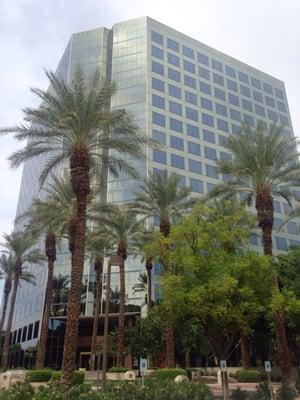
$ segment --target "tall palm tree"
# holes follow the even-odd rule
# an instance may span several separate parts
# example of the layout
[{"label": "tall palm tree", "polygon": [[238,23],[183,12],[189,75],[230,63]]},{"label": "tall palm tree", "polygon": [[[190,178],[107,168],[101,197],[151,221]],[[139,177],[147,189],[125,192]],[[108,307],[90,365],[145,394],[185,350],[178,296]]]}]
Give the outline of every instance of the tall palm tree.
[{"label": "tall palm tree", "polygon": [[[190,209],[194,202],[189,196],[191,191],[187,188],[179,188],[179,182],[180,178],[174,175],[168,176],[165,174],[154,174],[144,180],[140,188],[140,192],[137,193],[135,202],[133,206],[137,211],[138,213],[150,218],[156,217],[159,221],[160,232],[166,237],[169,236],[171,228],[171,223],[175,220],[181,217],[183,213]],[[173,368],[175,364],[174,355],[174,334],[173,329],[170,323],[167,323],[166,332],[167,364],[169,368]],[[167,264],[165,267],[166,273],[168,269]]]},{"label": "tall palm tree", "polygon": [[35,241],[30,236],[26,235],[22,231],[10,233],[10,235],[6,234],[3,235],[4,241],[1,245],[8,251],[13,263],[13,285],[10,302],[10,306],[6,328],[2,356],[2,368],[6,369],[8,365],[9,344],[14,312],[18,288],[21,280],[25,280],[30,283],[35,284],[34,275],[28,272],[24,266],[24,263],[39,264],[46,259],[36,250],[31,250],[35,243]]},{"label": "tall palm tree", "polygon": [[87,235],[87,251],[90,252],[94,263],[95,277],[95,307],[93,325],[93,329],[91,347],[91,368],[94,369],[95,367],[95,359],[97,348],[97,334],[99,322],[100,308],[101,301],[102,295],[102,286],[103,266],[103,262],[105,253],[111,248],[111,244],[107,237],[98,232],[94,230]]},{"label": "tall palm tree", "polygon": [[117,352],[116,361],[117,366],[123,366],[124,340],[125,314],[125,261],[127,258],[128,254],[135,254],[136,252],[135,244],[143,231],[144,223],[142,220],[138,220],[135,211],[125,206],[121,207],[116,205],[108,209],[107,213],[99,216],[101,223],[101,229],[103,233],[111,242],[115,249],[116,255],[122,257],[124,262],[120,266],[120,300],[119,309],[118,332]]},{"label": "tall palm tree", "polygon": [[31,89],[43,103],[37,108],[24,108],[26,124],[1,130],[2,133],[13,133],[16,140],[27,140],[25,147],[12,154],[9,159],[11,167],[17,167],[24,162],[44,154],[46,158],[40,179],[43,183],[50,172],[69,161],[72,188],[76,199],[76,239],[71,276],[71,284],[68,302],[68,312],[62,370],[62,382],[71,386],[77,350],[77,339],[85,250],[86,212],[88,196],[90,192],[90,175],[93,168],[100,172],[102,179],[106,172],[106,165],[115,176],[121,170],[133,175],[138,175],[128,159],[139,158],[144,155],[142,147],[149,141],[143,135],[139,134],[132,118],[123,110],[110,111],[110,104],[112,96],[115,92],[115,86],[108,82],[102,82],[99,71],[88,79],[79,67],[68,84],[51,72],[45,72],[51,84],[51,91],[36,89]]},{"label": "tall palm tree", "polygon": [[[300,167],[294,139],[286,139],[282,134],[282,129],[274,124],[268,132],[264,131],[260,126],[256,128],[244,127],[243,131],[237,136],[228,137],[227,147],[232,153],[232,159],[218,162],[218,168],[221,173],[229,175],[230,180],[217,186],[208,196],[213,197],[217,196],[232,197],[242,193],[247,195],[246,199],[249,205],[254,197],[259,229],[261,228],[264,254],[273,257],[272,244],[272,234],[274,219],[274,212],[273,197],[278,196],[290,202],[293,196],[292,188],[300,186]],[[286,331],[283,309],[279,306],[275,312],[275,324],[278,355],[284,383],[289,383],[291,379],[291,362]],[[274,295],[278,292],[278,284],[276,271],[274,262],[272,286]]]},{"label": "tall palm tree", "polygon": [[14,270],[14,266],[12,258],[7,255],[5,253],[0,255],[0,273],[1,273],[0,277],[1,279],[5,278],[3,293],[3,303],[1,316],[0,323],[0,334],[2,333],[5,320],[9,298],[10,293],[12,288],[13,274]]}]

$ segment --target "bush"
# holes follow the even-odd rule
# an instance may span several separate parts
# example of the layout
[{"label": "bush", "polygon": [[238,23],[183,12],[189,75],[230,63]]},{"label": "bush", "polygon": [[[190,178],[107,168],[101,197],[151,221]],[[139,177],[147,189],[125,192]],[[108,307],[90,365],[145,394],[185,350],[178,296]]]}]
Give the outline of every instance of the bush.
[{"label": "bush", "polygon": [[238,387],[232,391],[231,395],[231,399],[236,400],[246,400],[248,398],[247,393],[248,392],[244,391],[239,387]]},{"label": "bush", "polygon": [[27,371],[26,376],[26,380],[29,382],[47,382],[51,380],[52,374],[53,371],[49,369],[42,369],[40,370],[31,370]]},{"label": "bush", "polygon": [[[85,375],[83,371],[74,371],[73,374],[73,384],[76,385],[81,385],[84,383]],[[61,371],[52,371],[52,381],[60,381],[61,377]]]},{"label": "bush", "polygon": [[297,398],[297,393],[295,389],[291,387],[285,386],[281,386],[277,392],[276,395],[276,400],[293,400]]},{"label": "bush", "polygon": [[170,369],[166,368],[164,369],[160,369],[155,371],[154,377],[158,378],[159,379],[169,379],[173,380],[179,375],[183,375],[187,376],[187,371],[183,369],[177,368]]},{"label": "bush", "polygon": [[246,370],[238,370],[235,375],[235,376],[239,383],[240,382],[257,382],[261,381],[261,372],[258,370],[252,369],[248,369]]},{"label": "bush", "polygon": [[[251,396],[251,400],[271,400],[271,398],[269,386],[267,382],[263,382],[259,384],[255,393]],[[273,397],[274,399],[274,396]]]},{"label": "bush", "polygon": [[107,371],[110,373],[124,373],[128,371],[131,371],[131,369],[124,367],[112,367]]}]

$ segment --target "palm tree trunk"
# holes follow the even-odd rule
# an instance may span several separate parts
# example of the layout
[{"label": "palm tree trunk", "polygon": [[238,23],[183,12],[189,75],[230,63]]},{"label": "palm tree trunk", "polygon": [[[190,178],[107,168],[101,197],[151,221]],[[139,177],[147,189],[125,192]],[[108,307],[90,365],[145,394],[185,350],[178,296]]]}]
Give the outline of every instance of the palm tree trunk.
[{"label": "palm tree trunk", "polygon": [[174,368],[175,364],[174,351],[174,334],[173,329],[170,323],[168,321],[167,324],[165,331],[166,341],[167,361],[167,367],[170,368]]},{"label": "palm tree trunk", "polygon": [[48,272],[46,289],[45,298],[44,310],[42,322],[41,331],[38,349],[36,363],[36,368],[40,369],[44,368],[45,357],[46,353],[46,345],[47,341],[49,320],[51,312],[52,297],[53,291],[53,281],[54,263],[56,259],[56,235],[52,232],[48,232],[46,237],[45,246],[45,253],[48,259]]},{"label": "palm tree trunk", "polygon": [[71,180],[73,191],[76,196],[76,217],[77,221],[76,232],[76,243],[73,260],[71,275],[71,284],[68,299],[67,323],[66,328],[62,367],[62,375],[61,379],[62,383],[68,386],[72,385],[73,372],[75,368],[77,349],[78,327],[79,321],[82,287],[82,283],[84,263],[85,245],[86,221],[87,197],[90,191],[89,169],[90,167],[88,152],[84,149],[74,149],[70,159]]},{"label": "palm tree trunk", "polygon": [[151,309],[152,305],[152,270],[153,266],[152,263],[152,259],[153,258],[149,257],[146,259],[146,263],[147,281],[147,305],[148,311]]},{"label": "palm tree trunk", "polygon": [[10,343],[10,337],[13,319],[16,300],[19,283],[19,281],[21,273],[22,264],[21,264],[20,260],[17,259],[15,263],[14,274],[14,279],[12,292],[9,311],[7,324],[3,347],[2,360],[1,364],[3,369],[7,369],[8,367],[8,358]]},{"label": "palm tree trunk", "polygon": [[187,368],[191,368],[191,353],[190,349],[187,349],[185,352],[185,366],[186,370]]},{"label": "palm tree trunk", "polygon": [[104,330],[103,351],[102,376],[102,388],[105,393],[106,390],[106,378],[108,353],[108,341],[109,321],[110,299],[110,293],[111,287],[110,289],[111,273],[111,265],[109,261],[107,269],[106,290],[105,310],[104,323]]},{"label": "palm tree trunk", "polygon": [[95,356],[97,348],[97,334],[99,322],[100,306],[101,299],[102,295],[102,281],[103,263],[102,258],[98,256],[95,261],[95,266],[94,266],[96,273],[96,277],[95,300],[95,311],[93,324],[93,328],[91,348],[91,369],[94,370],[95,368]]},{"label": "palm tree trunk", "polygon": [[123,260],[122,266],[121,264],[119,268],[120,274],[120,298],[119,313],[118,330],[117,351],[116,362],[116,366],[119,367],[123,366],[124,344],[124,339],[125,317],[125,263]]},{"label": "palm tree trunk", "polygon": [[[272,244],[272,233],[274,218],[274,212],[273,199],[271,193],[265,192],[257,193],[256,200],[256,207],[259,226],[262,232],[264,254],[273,257]],[[292,366],[286,331],[286,326],[284,312],[280,306],[274,313],[276,338],[278,357],[282,375],[282,383],[285,385],[290,385],[292,381],[291,366]],[[273,296],[276,296],[279,292],[277,274],[274,259],[273,261],[272,282]]]},{"label": "palm tree trunk", "polygon": [[11,279],[6,279],[5,282],[3,294],[3,305],[0,323],[0,333],[2,333],[5,320],[6,316],[7,309],[9,297],[10,291],[11,293],[12,284]]},{"label": "palm tree trunk", "polygon": [[250,355],[249,340],[248,338],[243,331],[242,329],[240,333],[240,337],[241,341],[240,341],[242,360],[242,365],[243,369],[249,369],[250,367]]}]

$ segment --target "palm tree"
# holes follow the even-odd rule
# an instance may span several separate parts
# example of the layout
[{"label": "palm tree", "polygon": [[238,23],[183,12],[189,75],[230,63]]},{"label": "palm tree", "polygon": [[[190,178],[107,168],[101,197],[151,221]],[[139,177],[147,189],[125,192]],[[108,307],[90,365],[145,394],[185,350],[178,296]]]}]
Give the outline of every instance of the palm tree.
[{"label": "palm tree", "polygon": [[[174,175],[170,176],[166,174],[155,174],[144,180],[140,188],[140,192],[137,194],[135,202],[133,206],[137,211],[138,213],[150,218],[156,217],[159,221],[160,232],[166,237],[169,236],[171,228],[171,223],[175,220],[181,217],[183,213],[190,209],[194,202],[189,196],[191,191],[187,188],[179,188],[179,182],[180,178]],[[175,364],[174,355],[174,336],[173,329],[170,323],[167,323],[166,332],[167,356],[167,362],[168,368],[173,368]],[[165,267],[165,273],[168,269],[167,265]]]},{"label": "palm tree", "polygon": [[35,243],[35,241],[30,236],[26,235],[22,231],[10,233],[10,235],[6,234],[3,235],[4,239],[2,246],[8,251],[13,263],[13,285],[10,302],[10,306],[6,328],[2,357],[2,368],[6,369],[8,365],[9,344],[11,331],[18,288],[21,280],[25,280],[30,283],[34,284],[34,275],[26,271],[26,267],[23,266],[24,263],[39,264],[46,259],[36,250],[31,250]]},{"label": "palm tree", "polygon": [[3,292],[3,303],[1,316],[0,323],[0,334],[2,333],[5,320],[6,316],[7,308],[9,297],[12,287],[12,286],[14,267],[13,261],[11,257],[10,257],[5,253],[0,256],[0,263],[1,279],[5,279],[4,287]]},{"label": "palm tree", "polygon": [[65,162],[69,161],[72,188],[76,199],[76,243],[73,260],[70,289],[68,303],[68,312],[62,370],[62,382],[70,386],[76,358],[78,326],[85,251],[85,241],[87,198],[90,192],[90,175],[93,168],[100,173],[103,183],[106,174],[107,166],[115,176],[121,170],[137,177],[136,171],[126,159],[139,158],[144,155],[142,148],[148,141],[143,135],[139,134],[132,118],[123,110],[110,111],[110,103],[116,87],[110,83],[102,81],[98,70],[89,80],[79,67],[68,84],[51,72],[45,72],[51,84],[51,92],[39,89],[31,89],[43,103],[37,108],[24,108],[26,124],[1,130],[2,133],[13,133],[17,140],[27,140],[25,147],[12,154],[9,159],[11,167],[17,167],[26,161],[45,154],[46,158],[40,179],[43,183],[50,172],[55,170]]},{"label": "palm tree", "polygon": [[[273,196],[278,196],[290,202],[293,196],[292,188],[300,186],[300,167],[294,139],[287,139],[282,136],[282,129],[274,124],[268,133],[259,126],[255,128],[246,127],[238,136],[232,136],[228,138],[227,146],[233,155],[232,159],[218,162],[219,171],[230,176],[230,181],[220,184],[210,193],[209,197],[221,196],[229,198],[239,194],[246,195],[246,200],[249,205],[254,197],[259,229],[261,228],[264,254],[273,257],[272,244],[272,233],[274,218]],[[283,382],[288,384],[291,380],[291,361],[286,332],[283,309],[279,306],[275,312],[275,323],[277,347]],[[274,296],[278,291],[278,284],[276,271],[274,262],[273,277],[272,282]]]},{"label": "palm tree", "polygon": [[101,301],[102,295],[102,286],[103,266],[103,262],[105,253],[111,247],[110,242],[107,237],[98,232],[94,230],[87,235],[87,249],[91,254],[92,258],[94,262],[95,278],[95,306],[93,326],[92,340],[91,345],[91,366],[93,370],[95,366],[95,358],[97,347],[97,334],[99,322],[100,308]]},{"label": "palm tree", "polygon": [[134,293],[144,292],[147,291],[148,281],[147,274],[144,272],[140,272],[138,277],[137,279],[137,283],[134,284],[133,289]]},{"label": "palm tree", "polygon": [[124,262],[120,266],[120,299],[119,310],[118,335],[116,366],[123,366],[124,340],[125,314],[125,262],[128,254],[135,254],[136,252],[135,244],[138,240],[139,235],[141,235],[143,231],[144,223],[142,220],[138,220],[135,211],[125,206],[121,207],[115,205],[108,209],[106,214],[100,215],[101,227],[102,233],[108,237],[115,249],[117,256],[121,256]]}]

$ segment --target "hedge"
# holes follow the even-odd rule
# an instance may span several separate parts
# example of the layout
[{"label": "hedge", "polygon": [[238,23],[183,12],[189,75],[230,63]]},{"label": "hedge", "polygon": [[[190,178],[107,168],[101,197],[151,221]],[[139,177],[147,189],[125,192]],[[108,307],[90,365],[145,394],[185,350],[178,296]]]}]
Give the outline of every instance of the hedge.
[{"label": "hedge", "polygon": [[177,368],[170,369],[166,368],[162,369],[159,369],[155,371],[154,376],[155,377],[159,379],[174,379],[179,375],[183,375],[187,376],[187,371],[183,369]]},{"label": "hedge", "polygon": [[52,375],[53,371],[49,369],[44,369],[40,370],[30,370],[26,372],[26,380],[29,382],[49,382],[52,377]]},{"label": "hedge", "polygon": [[238,370],[235,375],[235,376],[239,383],[240,382],[260,382],[262,377],[261,374],[262,373],[258,370],[252,369],[247,369],[243,370]]},{"label": "hedge", "polygon": [[[75,385],[81,385],[84,383],[85,375],[83,371],[74,371],[73,374],[73,378],[72,383]],[[61,375],[61,371],[52,371],[52,380],[55,381],[60,381]]]},{"label": "hedge", "polygon": [[128,371],[131,371],[131,369],[124,367],[112,367],[107,371],[110,373],[124,373]]}]

